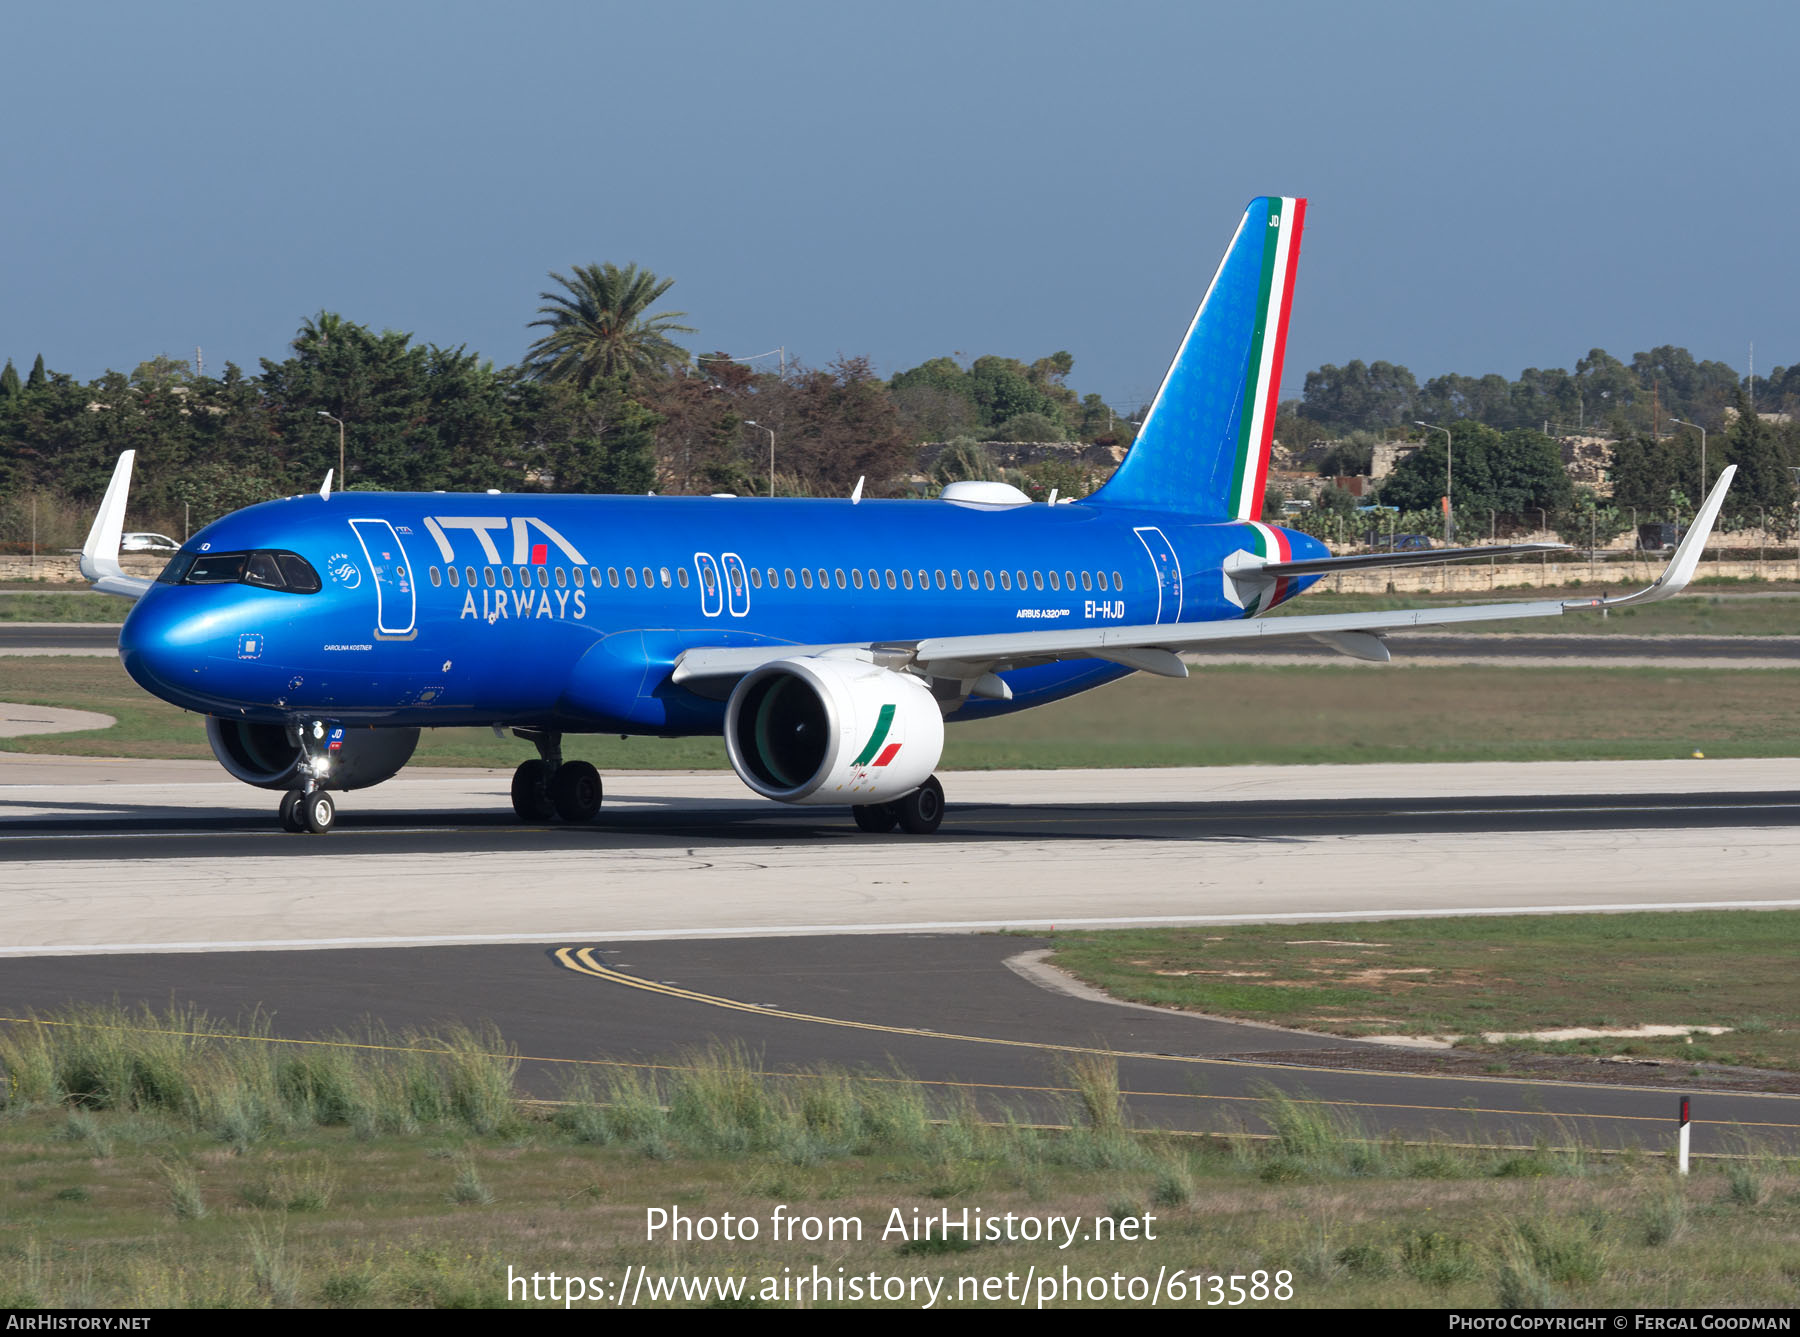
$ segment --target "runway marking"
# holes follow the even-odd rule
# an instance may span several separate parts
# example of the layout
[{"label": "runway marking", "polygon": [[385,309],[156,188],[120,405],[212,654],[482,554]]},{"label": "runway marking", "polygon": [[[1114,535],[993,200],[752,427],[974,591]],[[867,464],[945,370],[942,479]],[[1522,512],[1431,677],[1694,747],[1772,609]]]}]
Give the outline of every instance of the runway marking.
[{"label": "runway marking", "polygon": [[[595,961],[593,953],[603,949],[562,947],[554,951],[555,960],[571,971],[655,994],[771,1018],[873,1032],[1074,1055],[1084,1055],[1237,1070],[1326,1071],[1381,1078],[1491,1082],[1513,1087],[1537,1085],[1571,1086],[1575,1084],[1520,1079],[1461,1077],[1444,1074],[1400,1074],[1350,1069],[1313,1070],[1302,1065],[1123,1050],[966,1034],[829,1017],[749,1003],[627,975]],[[1303,1103],[1386,1110],[1642,1122],[1667,1125],[1667,1117],[1581,1112],[1494,1109],[1471,1106],[1441,1106],[1393,1102],[1312,1100]],[[1262,1097],[1169,1092],[1120,1093],[1259,1103]],[[1800,1123],[1731,1121],[1732,1126],[1800,1129]],[[1796,1099],[1776,1093],[1713,1092],[1707,1094],[1752,1096],[1781,1100]],[[1673,1093],[1673,1088],[1610,1088],[1656,1093]]]},{"label": "runway marking", "polygon": [[1517,915],[1671,912],[1706,910],[1800,908],[1800,899],[1507,906],[1459,908],[1381,908],[1347,911],[1317,910],[1224,915],[1152,915],[1109,917],[1071,917],[1056,915],[990,920],[891,922],[856,924],[729,925],[694,928],[656,928],[629,930],[560,930],[513,933],[53,945],[0,945],[0,957],[237,951],[308,950],[528,943],[548,943],[573,937],[623,941],[654,941],[779,936],[863,935],[945,932],[976,932],[1229,924],[1337,922],[1415,918],[1487,917]]}]

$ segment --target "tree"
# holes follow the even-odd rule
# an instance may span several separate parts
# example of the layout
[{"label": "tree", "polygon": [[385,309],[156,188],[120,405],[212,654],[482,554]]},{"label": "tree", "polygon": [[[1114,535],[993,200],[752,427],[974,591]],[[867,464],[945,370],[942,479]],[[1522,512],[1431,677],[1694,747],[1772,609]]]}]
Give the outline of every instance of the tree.
[{"label": "tree", "polygon": [[[1458,509],[1489,510],[1519,521],[1533,511],[1558,509],[1570,502],[1571,488],[1556,441],[1534,430],[1518,429],[1504,433],[1478,422],[1466,420],[1451,425],[1454,448],[1454,503]],[[1382,485],[1381,502],[1404,510],[1427,510],[1437,507],[1445,494],[1447,459],[1442,433],[1432,431],[1425,446],[1404,461]]]},{"label": "tree", "polygon": [[22,383],[10,358],[6,362],[4,370],[0,372],[0,400],[14,398],[22,393]]},{"label": "tree", "polygon": [[33,366],[26,383],[26,390],[41,390],[48,384],[43,356],[40,352],[36,357]]},{"label": "tree", "polygon": [[686,312],[646,312],[673,285],[674,279],[663,279],[630,263],[622,270],[611,264],[575,266],[572,278],[552,272],[551,276],[567,290],[565,294],[541,292],[540,318],[529,325],[550,330],[528,350],[528,365],[538,380],[571,382],[584,391],[598,379],[657,374],[669,367],[687,365],[689,354],[667,337],[673,333],[692,333],[692,328],[674,322]]},{"label": "tree", "polygon": [[1419,396],[1414,376],[1406,367],[1379,360],[1369,365],[1355,359],[1342,368],[1328,364],[1306,375],[1303,393],[1303,412],[1310,418],[1345,428],[1374,428],[1396,425],[1407,421]]},{"label": "tree", "polygon": [[[1738,471],[1726,506],[1739,513],[1764,507],[1785,523],[1795,502],[1795,487],[1784,456],[1769,426],[1756,414],[1749,411],[1747,399],[1740,389],[1736,395],[1736,413],[1725,435],[1724,462],[1738,465]],[[1709,460],[1709,472],[1720,465]]]}]

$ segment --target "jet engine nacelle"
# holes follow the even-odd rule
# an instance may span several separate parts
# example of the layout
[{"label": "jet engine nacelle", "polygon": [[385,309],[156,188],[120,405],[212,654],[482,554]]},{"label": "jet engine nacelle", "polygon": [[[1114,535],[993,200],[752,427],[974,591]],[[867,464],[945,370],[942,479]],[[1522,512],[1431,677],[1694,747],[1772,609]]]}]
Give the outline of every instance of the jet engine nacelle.
[{"label": "jet engine nacelle", "polygon": [[741,679],[728,701],[725,735],[731,762],[739,777],[760,795],[788,803],[869,805],[893,801],[917,789],[937,767],[945,741],[942,713],[929,688],[920,679],[855,659],[796,657],[763,665]]},{"label": "jet engine nacelle", "polygon": [[[208,740],[219,762],[235,779],[260,787],[282,791],[302,787],[305,778],[301,766],[305,754],[288,726],[207,718]],[[416,747],[420,732],[416,728],[346,729],[340,747],[331,754],[331,766],[324,785],[330,790],[351,790],[375,785],[392,777],[408,762]]]}]

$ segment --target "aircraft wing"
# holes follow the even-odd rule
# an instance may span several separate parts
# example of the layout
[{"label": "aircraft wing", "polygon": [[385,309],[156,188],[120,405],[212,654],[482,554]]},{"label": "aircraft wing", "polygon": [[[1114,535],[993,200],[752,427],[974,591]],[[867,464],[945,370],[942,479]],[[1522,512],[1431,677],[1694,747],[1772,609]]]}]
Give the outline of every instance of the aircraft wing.
[{"label": "aircraft wing", "polygon": [[80,554],[80,571],[98,591],[136,600],[148,591],[153,581],[126,575],[118,562],[128,490],[135,457],[134,449],[122,452]]},{"label": "aircraft wing", "polygon": [[[837,645],[691,649],[678,658],[673,678],[678,683],[737,678],[774,660],[811,655],[850,654],[898,669],[912,667],[934,676],[974,681],[996,672],[1068,659],[1095,658],[1166,676],[1186,677],[1181,651],[1226,645],[1278,647],[1296,640],[1314,640],[1350,656],[1384,662],[1390,657],[1380,633],[1423,627],[1550,616],[1659,601],[1679,593],[1691,580],[1737,466],[1727,466],[1663,573],[1647,588],[1625,596],[1531,601],[1370,612],[1187,623],[1171,623],[928,638],[914,642]],[[1003,691],[987,690],[978,695],[1003,695]]]}]

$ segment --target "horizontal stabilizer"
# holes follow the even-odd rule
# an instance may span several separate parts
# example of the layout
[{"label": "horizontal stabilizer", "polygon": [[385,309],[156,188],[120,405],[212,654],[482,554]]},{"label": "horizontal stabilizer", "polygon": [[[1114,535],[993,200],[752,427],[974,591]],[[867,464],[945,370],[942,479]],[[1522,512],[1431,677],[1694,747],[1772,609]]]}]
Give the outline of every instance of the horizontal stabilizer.
[{"label": "horizontal stabilizer", "polygon": [[1254,575],[1275,578],[1480,560],[1521,555],[1571,551],[1570,545],[1547,543],[1525,543],[1411,551],[1394,551],[1308,559],[1277,563],[1266,563],[1254,568],[1246,567],[1235,573],[1241,577]]}]

